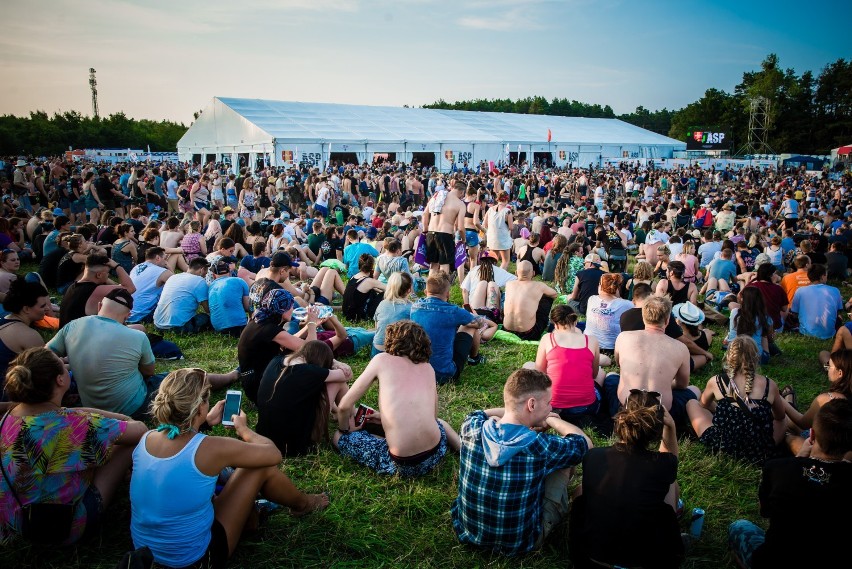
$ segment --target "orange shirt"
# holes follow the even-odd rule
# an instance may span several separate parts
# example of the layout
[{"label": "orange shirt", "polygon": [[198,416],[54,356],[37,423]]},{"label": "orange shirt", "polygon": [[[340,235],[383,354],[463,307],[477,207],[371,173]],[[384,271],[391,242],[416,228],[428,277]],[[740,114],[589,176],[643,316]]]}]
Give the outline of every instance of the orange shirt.
[{"label": "orange shirt", "polygon": [[807,269],[801,269],[793,273],[786,274],[782,279],[780,285],[786,294],[789,302],[792,304],[793,297],[797,289],[806,286],[810,285],[810,281],[807,275]]}]

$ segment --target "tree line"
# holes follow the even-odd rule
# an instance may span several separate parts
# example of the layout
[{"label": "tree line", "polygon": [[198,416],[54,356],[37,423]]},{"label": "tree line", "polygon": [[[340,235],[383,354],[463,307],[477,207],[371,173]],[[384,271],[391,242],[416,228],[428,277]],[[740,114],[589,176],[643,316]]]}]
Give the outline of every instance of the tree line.
[{"label": "tree line", "polygon": [[0,155],[8,156],[15,155],[49,156],[61,154],[70,147],[75,149],[96,148],[127,148],[147,150],[149,145],[152,152],[174,152],[178,141],[188,129],[185,125],[168,121],[139,120],[127,117],[122,111],[103,118],[85,116],[76,111],[68,111],[48,116],[44,111],[33,111],[26,117],[18,117],[11,115],[0,116]]},{"label": "tree line", "polygon": [[700,99],[678,110],[665,109],[652,111],[640,105],[631,113],[616,115],[610,106],[593,105],[563,98],[555,98],[551,101],[539,96],[517,99],[481,99],[448,103],[442,99],[423,108],[506,112],[592,118],[615,118],[682,141],[693,128],[718,129],[729,133],[732,153],[736,153],[747,142],[751,101],[759,97],[768,101],[768,144],[775,153],[786,152],[826,154],[833,148],[852,142],[852,60],[839,59],[825,66],[816,77],[810,70],[798,75],[793,69],[782,69],[777,55],[771,53],[763,60],[759,71],[744,72],[742,80],[731,93],[715,88],[708,89]]}]

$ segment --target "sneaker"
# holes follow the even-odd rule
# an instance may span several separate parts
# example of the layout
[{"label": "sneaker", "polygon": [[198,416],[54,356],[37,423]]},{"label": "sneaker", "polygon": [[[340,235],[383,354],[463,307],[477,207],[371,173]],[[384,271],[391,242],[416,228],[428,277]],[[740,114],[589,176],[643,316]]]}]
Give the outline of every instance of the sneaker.
[{"label": "sneaker", "polygon": [[477,365],[482,364],[486,362],[486,358],[483,354],[479,353],[475,358],[469,356],[467,360],[468,365],[474,366]]}]

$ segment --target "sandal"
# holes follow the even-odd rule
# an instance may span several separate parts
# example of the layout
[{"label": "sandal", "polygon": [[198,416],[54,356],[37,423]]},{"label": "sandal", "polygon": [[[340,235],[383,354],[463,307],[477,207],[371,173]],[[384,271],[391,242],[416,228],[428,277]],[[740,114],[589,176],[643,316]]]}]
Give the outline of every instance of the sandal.
[{"label": "sandal", "polygon": [[795,388],[791,385],[786,385],[780,393],[783,398],[788,402],[789,402],[794,409],[798,410],[797,399],[797,394]]}]

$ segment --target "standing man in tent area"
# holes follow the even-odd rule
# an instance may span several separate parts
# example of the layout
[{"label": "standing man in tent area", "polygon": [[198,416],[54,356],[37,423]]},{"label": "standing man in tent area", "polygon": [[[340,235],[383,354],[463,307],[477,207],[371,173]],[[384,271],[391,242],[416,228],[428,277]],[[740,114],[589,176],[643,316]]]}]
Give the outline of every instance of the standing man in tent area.
[{"label": "standing man in tent area", "polygon": [[427,230],[426,241],[426,258],[430,265],[430,276],[440,269],[450,275],[455,267],[455,243],[462,241],[464,233],[464,221],[465,205],[462,199],[466,187],[463,181],[455,180],[451,189],[437,189],[426,206],[423,216],[423,227]]}]

